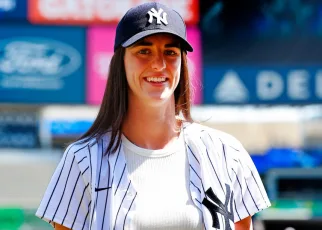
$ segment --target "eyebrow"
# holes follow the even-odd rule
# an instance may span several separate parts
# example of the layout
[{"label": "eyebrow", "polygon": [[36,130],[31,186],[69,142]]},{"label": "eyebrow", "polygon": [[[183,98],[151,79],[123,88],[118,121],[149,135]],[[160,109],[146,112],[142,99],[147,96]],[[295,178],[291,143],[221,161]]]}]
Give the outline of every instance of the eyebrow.
[{"label": "eyebrow", "polygon": [[[153,44],[153,43],[143,40],[141,41],[139,41],[133,45],[133,47],[142,46],[152,46]],[[180,43],[181,42],[171,42],[173,43],[166,44],[165,47],[168,48],[181,48]]]},{"label": "eyebrow", "polygon": [[165,47],[168,48],[174,48],[172,47],[177,48],[181,48],[181,46],[179,42],[172,42],[174,43],[166,44]]}]

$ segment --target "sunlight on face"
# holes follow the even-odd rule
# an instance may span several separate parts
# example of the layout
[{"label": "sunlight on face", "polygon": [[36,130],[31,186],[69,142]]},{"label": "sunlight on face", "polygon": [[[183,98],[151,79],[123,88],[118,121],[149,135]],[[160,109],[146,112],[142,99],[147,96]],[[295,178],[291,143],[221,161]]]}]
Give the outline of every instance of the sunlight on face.
[{"label": "sunlight on face", "polygon": [[169,99],[173,97],[173,94],[180,80],[181,60],[181,53],[180,44],[178,40],[175,36],[167,34],[156,34],[144,38],[126,49],[124,58],[124,62],[127,80],[129,87],[129,95],[130,99],[138,99],[145,103],[154,103],[170,101]]}]

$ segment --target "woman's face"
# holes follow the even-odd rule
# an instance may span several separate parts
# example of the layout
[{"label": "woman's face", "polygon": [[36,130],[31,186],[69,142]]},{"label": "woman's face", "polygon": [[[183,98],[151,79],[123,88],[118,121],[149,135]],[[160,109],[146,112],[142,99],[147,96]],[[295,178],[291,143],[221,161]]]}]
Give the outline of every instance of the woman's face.
[{"label": "woman's face", "polygon": [[129,97],[134,97],[145,103],[156,103],[168,101],[167,99],[171,98],[180,80],[181,62],[181,51],[178,39],[171,35],[167,34],[157,34],[146,37],[142,40],[127,48],[125,52],[124,61],[126,76],[129,87]]}]

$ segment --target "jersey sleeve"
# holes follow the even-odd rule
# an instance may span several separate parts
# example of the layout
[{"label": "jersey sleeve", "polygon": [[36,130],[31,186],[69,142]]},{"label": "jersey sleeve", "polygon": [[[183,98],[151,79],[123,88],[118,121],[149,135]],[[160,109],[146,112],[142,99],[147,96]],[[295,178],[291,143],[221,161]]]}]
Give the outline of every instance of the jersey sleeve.
[{"label": "jersey sleeve", "polygon": [[237,150],[234,149],[230,150],[235,152],[233,162],[234,160],[234,165],[232,175],[232,182],[234,194],[234,221],[237,222],[249,216],[252,216],[256,213],[270,206],[271,204],[268,197],[259,174],[248,152],[241,146],[241,148]]},{"label": "jersey sleeve", "polygon": [[[74,230],[89,229],[89,216],[91,201],[90,185],[83,177],[85,170],[82,171],[79,166],[79,160],[75,156],[78,148],[71,144],[66,150],[51,179],[36,213],[36,216],[52,224],[57,223],[61,225]],[[86,160],[82,160],[83,164]]]}]

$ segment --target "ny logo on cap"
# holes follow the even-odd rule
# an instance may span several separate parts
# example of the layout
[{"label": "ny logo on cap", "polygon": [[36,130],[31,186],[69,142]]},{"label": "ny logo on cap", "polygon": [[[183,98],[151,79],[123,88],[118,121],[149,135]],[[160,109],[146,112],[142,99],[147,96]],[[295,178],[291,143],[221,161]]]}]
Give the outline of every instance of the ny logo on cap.
[{"label": "ny logo on cap", "polygon": [[[162,11],[164,10],[160,8],[159,11],[157,11],[153,8],[152,8],[148,11],[149,17],[149,18],[148,22],[151,23],[153,22],[153,17],[155,17],[157,21],[157,24],[161,24],[161,22],[166,25],[168,24],[167,19],[167,13]],[[161,16],[162,13],[162,18]]]}]

